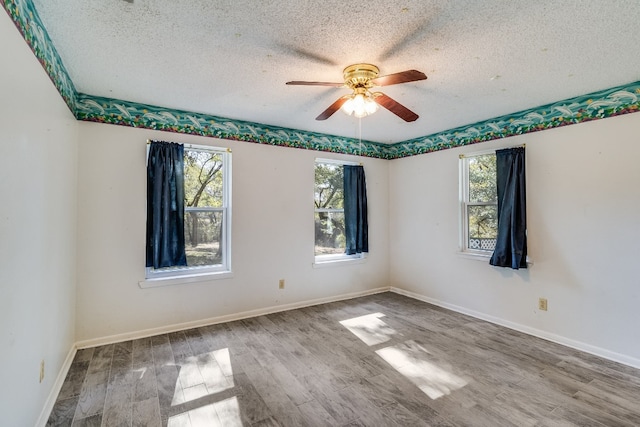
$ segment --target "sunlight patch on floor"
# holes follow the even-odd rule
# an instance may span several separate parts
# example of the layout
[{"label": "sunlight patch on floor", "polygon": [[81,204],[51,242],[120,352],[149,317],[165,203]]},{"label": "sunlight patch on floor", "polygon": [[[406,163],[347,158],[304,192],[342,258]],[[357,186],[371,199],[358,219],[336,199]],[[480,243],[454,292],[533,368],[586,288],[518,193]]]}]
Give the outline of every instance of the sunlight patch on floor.
[{"label": "sunlight patch on floor", "polygon": [[183,413],[181,414],[175,415],[168,418],[167,423],[167,427],[181,427],[190,425],[189,413]]},{"label": "sunlight patch on floor", "polygon": [[178,369],[178,376],[172,401],[173,406],[178,405],[210,395],[216,394],[234,387],[233,374],[230,356],[228,348],[217,350],[186,358],[176,366]]},{"label": "sunlight patch on floor", "polygon": [[[226,427],[243,426],[240,414],[240,408],[239,403],[237,397],[233,397],[215,403],[214,406],[222,425]],[[195,427],[195,424],[192,425]]]},{"label": "sunlight patch on floor", "polygon": [[383,313],[375,313],[366,315],[342,321],[340,323],[366,344],[371,346],[383,343],[389,341],[393,335],[397,333],[394,329],[388,326],[385,322],[380,319],[385,316]]},{"label": "sunlight patch on floor", "polygon": [[236,396],[221,401],[199,407],[186,412],[169,417],[167,424],[168,427],[182,427],[186,425],[193,427],[210,427],[214,426],[227,427],[242,427],[243,425],[240,413],[240,407]]},{"label": "sunlight patch on floor", "polygon": [[464,379],[437,365],[433,358],[425,348],[414,341],[407,341],[404,343],[378,350],[375,352],[395,369],[413,383],[424,393],[429,397],[434,400],[449,394],[453,391],[464,387],[467,383]]},{"label": "sunlight patch on floor", "polygon": [[231,364],[231,360],[230,353],[228,347],[223,349],[217,350],[208,353],[213,355],[222,371],[225,376],[230,377],[232,376],[233,372]]}]

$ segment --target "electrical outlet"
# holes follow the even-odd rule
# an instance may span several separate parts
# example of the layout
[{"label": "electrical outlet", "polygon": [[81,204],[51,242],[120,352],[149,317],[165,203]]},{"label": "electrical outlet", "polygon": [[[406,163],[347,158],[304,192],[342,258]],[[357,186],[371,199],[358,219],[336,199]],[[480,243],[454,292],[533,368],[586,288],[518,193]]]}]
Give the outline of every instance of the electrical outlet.
[{"label": "electrical outlet", "polygon": [[538,304],[539,310],[543,311],[547,311],[547,299],[545,298],[539,298],[539,306]]},{"label": "electrical outlet", "polygon": [[284,279],[280,279],[279,282],[279,289],[284,289],[285,287],[285,281]]},{"label": "electrical outlet", "polygon": [[43,360],[41,360],[40,367],[39,381],[40,383],[43,381],[45,374],[45,361]]}]

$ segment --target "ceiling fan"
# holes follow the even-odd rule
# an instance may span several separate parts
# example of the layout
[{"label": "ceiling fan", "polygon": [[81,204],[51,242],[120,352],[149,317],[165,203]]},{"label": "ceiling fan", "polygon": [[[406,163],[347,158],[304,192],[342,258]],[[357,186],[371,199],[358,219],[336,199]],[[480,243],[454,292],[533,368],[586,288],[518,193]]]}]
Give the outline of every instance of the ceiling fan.
[{"label": "ceiling fan", "polygon": [[380,105],[407,122],[415,121],[419,116],[401,104],[381,92],[370,92],[371,88],[377,86],[386,86],[428,79],[425,74],[416,70],[410,70],[379,77],[379,69],[373,64],[359,63],[346,67],[343,72],[344,83],[296,81],[285,82],[289,85],[325,86],[338,87],[350,88],[353,92],[338,99],[316,118],[316,120],[326,120],[341,108],[348,114],[353,114],[357,117],[362,117],[374,113]]}]

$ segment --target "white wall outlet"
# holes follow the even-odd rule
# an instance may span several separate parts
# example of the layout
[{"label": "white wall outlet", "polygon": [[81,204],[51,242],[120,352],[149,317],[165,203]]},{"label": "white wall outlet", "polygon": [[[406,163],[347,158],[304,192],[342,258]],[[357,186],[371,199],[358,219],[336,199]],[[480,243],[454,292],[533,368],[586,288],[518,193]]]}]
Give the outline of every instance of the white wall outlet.
[{"label": "white wall outlet", "polygon": [[547,299],[545,298],[539,298],[539,310],[543,311],[547,311]]}]

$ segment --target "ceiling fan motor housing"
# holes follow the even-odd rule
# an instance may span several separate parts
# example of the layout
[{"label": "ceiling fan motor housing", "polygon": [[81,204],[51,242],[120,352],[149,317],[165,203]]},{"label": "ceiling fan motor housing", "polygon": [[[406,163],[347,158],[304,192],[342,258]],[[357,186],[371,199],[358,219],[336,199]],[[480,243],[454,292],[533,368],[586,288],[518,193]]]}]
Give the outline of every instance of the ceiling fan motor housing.
[{"label": "ceiling fan motor housing", "polygon": [[368,89],[374,86],[371,80],[375,79],[379,74],[379,69],[375,65],[363,63],[351,65],[344,69],[343,74],[346,87],[347,86],[353,90],[360,88]]}]

